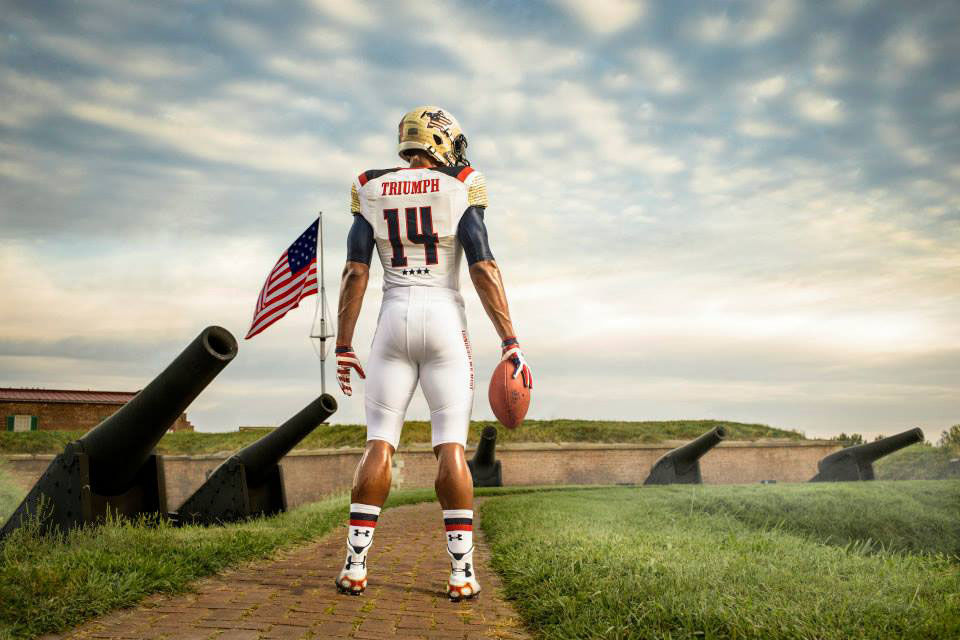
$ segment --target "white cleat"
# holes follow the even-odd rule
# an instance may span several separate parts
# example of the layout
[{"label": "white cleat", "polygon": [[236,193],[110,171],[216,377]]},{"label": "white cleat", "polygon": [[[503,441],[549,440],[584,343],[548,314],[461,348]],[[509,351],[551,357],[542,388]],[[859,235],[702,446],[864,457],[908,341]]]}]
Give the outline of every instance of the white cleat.
[{"label": "white cleat", "polygon": [[354,547],[348,544],[348,553],[343,567],[336,581],[338,592],[353,595],[361,595],[367,586],[367,574],[366,561],[369,544],[365,547]]},{"label": "white cleat", "polygon": [[447,593],[451,601],[457,602],[463,599],[472,599],[480,593],[481,588],[477,579],[472,557],[472,547],[469,552],[462,554],[454,554],[447,550],[451,560],[451,572],[448,580]]}]

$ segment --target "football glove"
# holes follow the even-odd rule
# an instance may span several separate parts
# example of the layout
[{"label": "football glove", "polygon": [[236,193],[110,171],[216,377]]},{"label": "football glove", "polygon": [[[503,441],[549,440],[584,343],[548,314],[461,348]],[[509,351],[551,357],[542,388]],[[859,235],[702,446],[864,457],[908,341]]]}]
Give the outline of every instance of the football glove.
[{"label": "football glove", "polygon": [[514,371],[512,377],[515,379],[522,374],[524,387],[532,390],[533,386],[532,372],[522,353],[516,337],[507,337],[502,344],[502,356],[501,361],[509,360],[514,366]]},{"label": "football glove", "polygon": [[352,396],[352,390],[350,380],[350,368],[355,369],[361,379],[365,379],[365,374],[356,355],[351,346],[336,346],[337,370],[337,377],[342,393],[347,396]]}]

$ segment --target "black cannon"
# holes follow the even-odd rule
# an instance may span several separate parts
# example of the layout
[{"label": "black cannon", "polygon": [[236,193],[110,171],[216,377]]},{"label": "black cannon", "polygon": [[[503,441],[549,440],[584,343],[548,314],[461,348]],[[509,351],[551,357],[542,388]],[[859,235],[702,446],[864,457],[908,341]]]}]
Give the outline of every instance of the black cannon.
[{"label": "black cannon", "polygon": [[495,447],[498,430],[491,425],[484,428],[476,450],[472,458],[467,462],[471,473],[474,487],[496,487],[503,486],[501,462],[495,459]]},{"label": "black cannon", "polygon": [[170,516],[177,524],[216,524],[236,521],[259,515],[271,515],[285,511],[287,504],[282,469],[278,462],[305,437],[337,410],[337,400],[324,393],[279,427],[231,456],[214,470],[203,484]]},{"label": "black cannon", "polygon": [[921,429],[915,428],[904,432],[869,443],[849,447],[831,454],[821,459],[818,463],[818,472],[809,482],[874,480],[875,476],[872,463],[882,457],[907,446],[924,441],[924,435]]},{"label": "black cannon", "polygon": [[702,484],[702,480],[699,459],[726,438],[726,431],[723,426],[719,426],[703,434],[689,443],[669,452],[656,461],[644,483],[645,485],[678,483],[685,484]]},{"label": "black cannon", "polygon": [[219,326],[210,326],[203,330],[168,367],[119,410],[74,442],[67,445],[63,453],[56,457],[0,531],[0,539],[22,525],[25,519],[42,510],[42,531],[58,528],[63,531],[84,523],[102,520],[108,512],[131,516],[146,513],[166,514],[166,497],[162,457],[154,453],[154,447],[187,407],[237,354],[237,342],[230,332]]}]

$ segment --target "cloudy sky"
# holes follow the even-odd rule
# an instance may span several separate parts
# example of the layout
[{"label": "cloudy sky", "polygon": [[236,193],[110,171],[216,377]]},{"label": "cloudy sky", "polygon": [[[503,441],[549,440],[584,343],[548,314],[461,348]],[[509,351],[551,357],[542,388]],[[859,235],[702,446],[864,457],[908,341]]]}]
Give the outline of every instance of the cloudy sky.
[{"label": "cloudy sky", "polygon": [[[871,434],[922,426],[930,439],[960,418],[960,37],[960,6],[955,2],[625,2],[621,1],[350,3],[343,0],[179,2],[0,2],[0,385],[129,390],[140,388],[207,324],[220,324],[242,338],[263,279],[281,251],[309,225],[318,208],[326,212],[329,275],[334,307],[347,227],[349,180],[364,169],[396,166],[395,127],[404,111],[421,104],[440,104],[456,115],[468,134],[472,163],[487,175],[491,204],[486,217],[521,341],[538,379],[530,417],[646,419],[713,418],[763,422],[819,435],[853,431]],[[308,339],[314,300],[251,341],[188,411],[202,431],[281,422],[319,393],[319,364]],[[478,372],[476,417],[489,418],[484,385],[500,347],[465,274],[463,278]],[[380,295],[377,262],[354,345],[363,359],[369,351]],[[362,394],[342,400],[338,422],[362,422]],[[418,394],[409,416],[422,419],[428,412]]]}]

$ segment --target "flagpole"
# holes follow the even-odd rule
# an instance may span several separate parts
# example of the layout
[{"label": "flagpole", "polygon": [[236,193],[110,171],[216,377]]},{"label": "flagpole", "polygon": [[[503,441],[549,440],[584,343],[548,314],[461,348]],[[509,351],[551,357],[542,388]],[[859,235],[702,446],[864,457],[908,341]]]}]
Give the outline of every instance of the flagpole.
[{"label": "flagpole", "polygon": [[326,364],[326,340],[328,336],[326,326],[326,307],[324,257],[323,228],[322,214],[321,210],[318,215],[319,226],[318,241],[320,268],[320,294],[318,302],[321,306],[321,326],[320,337],[322,346],[321,351],[321,393],[326,394],[326,378],[325,374]]}]

